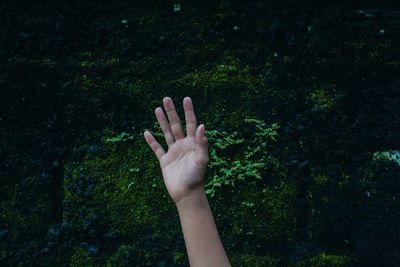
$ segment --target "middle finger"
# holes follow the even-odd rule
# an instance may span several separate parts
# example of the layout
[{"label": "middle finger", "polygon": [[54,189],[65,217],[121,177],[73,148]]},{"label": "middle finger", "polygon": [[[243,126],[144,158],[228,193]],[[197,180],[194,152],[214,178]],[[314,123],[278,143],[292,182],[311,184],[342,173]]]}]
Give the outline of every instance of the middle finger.
[{"label": "middle finger", "polygon": [[163,100],[164,107],[167,113],[168,118],[170,123],[170,127],[175,138],[175,140],[178,140],[184,138],[184,133],[182,128],[181,125],[180,119],[176,111],[175,107],[171,98],[166,96]]}]

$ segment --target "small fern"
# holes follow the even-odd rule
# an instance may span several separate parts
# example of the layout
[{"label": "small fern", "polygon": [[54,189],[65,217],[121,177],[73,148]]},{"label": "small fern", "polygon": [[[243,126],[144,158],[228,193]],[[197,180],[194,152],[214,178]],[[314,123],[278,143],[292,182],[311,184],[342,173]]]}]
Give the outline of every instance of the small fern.
[{"label": "small fern", "polygon": [[[248,118],[244,120],[251,127],[255,128],[254,136],[247,140],[240,136],[239,132],[227,133],[226,131],[214,130],[208,130],[207,134],[210,145],[210,160],[209,169],[210,171],[209,180],[206,186],[206,193],[212,198],[220,187],[233,186],[240,181],[246,181],[250,184],[255,184],[257,180],[262,180],[262,173],[265,169],[268,163],[274,160],[268,153],[265,148],[265,143],[277,140],[279,125],[275,123],[268,127],[266,123],[256,118]],[[247,144],[244,153],[244,159],[233,159],[241,152],[238,148],[237,154],[228,156],[222,156],[222,152],[243,143]]]}]

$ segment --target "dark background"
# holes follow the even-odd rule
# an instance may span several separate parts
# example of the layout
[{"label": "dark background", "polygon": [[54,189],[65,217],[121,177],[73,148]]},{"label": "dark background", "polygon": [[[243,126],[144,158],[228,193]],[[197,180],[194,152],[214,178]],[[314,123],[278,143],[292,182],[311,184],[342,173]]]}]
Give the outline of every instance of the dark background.
[{"label": "dark background", "polygon": [[160,133],[153,110],[162,104],[163,96],[171,96],[183,120],[182,100],[186,95],[192,97],[199,123],[205,123],[210,143],[211,163],[208,170],[207,194],[223,242],[233,266],[400,266],[400,165],[384,152],[398,153],[400,146],[400,11],[398,1],[151,1],[10,1],[0,3],[0,266],[189,266],[177,212],[164,187],[157,160],[143,138],[144,129]]}]

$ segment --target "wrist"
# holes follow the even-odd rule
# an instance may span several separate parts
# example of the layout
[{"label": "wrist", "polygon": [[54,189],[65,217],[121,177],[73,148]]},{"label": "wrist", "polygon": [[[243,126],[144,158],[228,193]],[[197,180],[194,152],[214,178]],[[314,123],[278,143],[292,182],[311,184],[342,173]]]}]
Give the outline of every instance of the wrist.
[{"label": "wrist", "polygon": [[191,209],[201,207],[207,204],[209,204],[208,203],[205,192],[203,187],[201,187],[191,191],[190,193],[184,196],[177,201],[175,203],[178,209],[178,210]]}]

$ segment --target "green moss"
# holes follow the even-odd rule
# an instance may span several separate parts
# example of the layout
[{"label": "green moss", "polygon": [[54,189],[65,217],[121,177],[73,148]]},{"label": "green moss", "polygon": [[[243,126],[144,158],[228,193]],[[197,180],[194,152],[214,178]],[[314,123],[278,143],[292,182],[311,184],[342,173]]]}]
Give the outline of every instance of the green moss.
[{"label": "green moss", "polygon": [[[69,204],[64,211],[65,219],[70,220],[76,231],[84,229],[108,238],[122,240],[119,249],[115,252],[108,251],[111,258],[108,262],[112,266],[119,266],[124,263],[129,265],[141,262],[153,262],[160,257],[159,250],[172,249],[167,245],[181,235],[177,214],[163,184],[158,162],[153,158],[146,160],[143,156],[150,157],[152,152],[142,138],[135,135],[130,138],[117,138],[126,135],[122,134],[112,136],[108,134],[104,136],[101,150],[95,153],[86,153],[83,162],[70,162],[66,168],[65,197]],[[154,247],[154,251],[148,252],[149,241]],[[81,238],[86,242],[90,242],[85,233]],[[125,253],[129,259],[124,260]]]},{"label": "green moss", "polygon": [[225,62],[227,63],[221,63],[214,66],[209,70],[201,71],[195,71],[188,74],[184,76],[180,79],[175,81],[186,85],[190,85],[195,88],[199,88],[213,90],[220,90],[228,88],[226,87],[231,87],[231,90],[237,90],[241,88],[246,88],[248,89],[253,88],[259,84],[262,80],[261,76],[251,74],[249,66],[244,65],[237,59],[233,57],[226,57]]},{"label": "green moss", "polygon": [[135,246],[129,245],[122,245],[111,255],[107,261],[106,266],[115,267],[113,266],[117,267],[131,266],[131,264],[132,260],[136,260],[138,256],[137,254],[138,252]]},{"label": "green moss", "polygon": [[297,230],[297,222],[298,212],[295,205],[298,193],[296,187],[291,184],[282,183],[278,186],[263,188],[261,194],[257,194],[256,197],[258,200],[255,209],[255,217],[251,227],[254,231],[255,236],[259,237],[269,242],[277,242],[285,240],[285,241],[293,239]]},{"label": "green moss", "polygon": [[324,252],[321,253],[307,260],[299,262],[296,266],[303,267],[309,266],[322,267],[341,267],[350,266],[354,263],[350,257],[343,255],[328,254]]},{"label": "green moss", "polygon": [[173,262],[176,264],[182,264],[187,263],[187,260],[188,258],[186,254],[182,252],[176,252],[175,254],[174,252],[173,258]]},{"label": "green moss", "polygon": [[321,88],[311,92],[310,96],[313,103],[313,110],[329,111],[333,109],[335,105],[335,103],[334,96],[325,89]]},{"label": "green moss", "polygon": [[231,261],[232,266],[237,266],[256,267],[273,267],[282,266],[278,263],[280,262],[278,258],[271,256],[258,256],[247,254],[243,255],[235,255],[230,258],[230,263]]},{"label": "green moss", "polygon": [[42,217],[38,216],[41,214],[31,213],[24,213],[14,207],[9,203],[3,202],[0,206],[0,225],[4,228],[10,231],[15,238],[20,238],[26,235],[32,235],[32,233],[40,233],[46,230],[46,226]]},{"label": "green moss", "polygon": [[316,185],[322,185],[326,184],[329,180],[329,177],[327,175],[323,174],[317,174],[313,175],[313,180]]},{"label": "green moss", "polygon": [[88,267],[92,267],[96,266],[93,258],[88,252],[81,248],[75,248],[70,258],[69,266],[72,267],[81,267],[83,266]]}]

